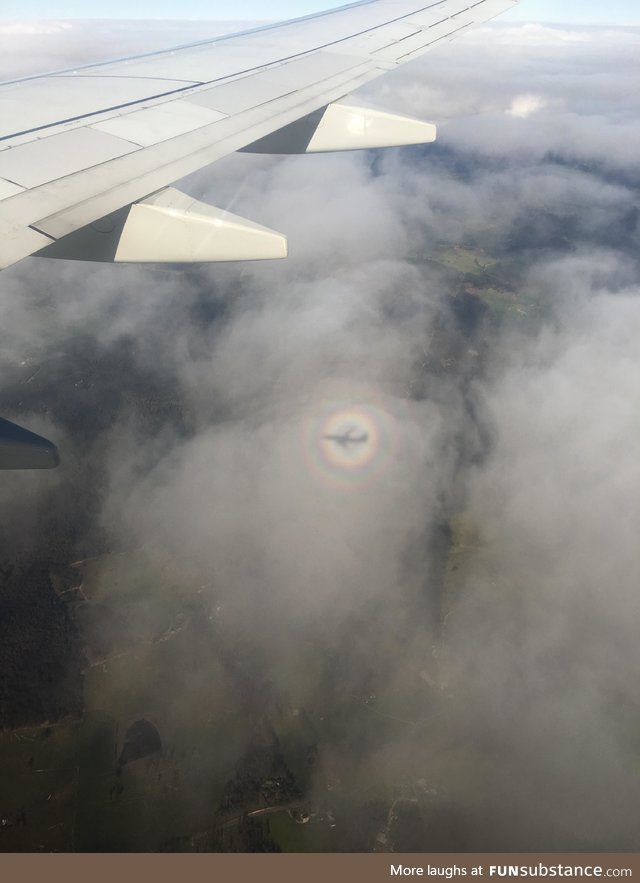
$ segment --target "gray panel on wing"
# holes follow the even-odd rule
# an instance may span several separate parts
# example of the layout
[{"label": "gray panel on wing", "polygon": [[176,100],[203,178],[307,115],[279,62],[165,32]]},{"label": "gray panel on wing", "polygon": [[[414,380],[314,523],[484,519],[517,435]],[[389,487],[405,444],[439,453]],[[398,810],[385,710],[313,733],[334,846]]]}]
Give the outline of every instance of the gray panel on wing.
[{"label": "gray panel on wing", "polygon": [[33,188],[45,183],[56,180],[79,170],[88,168],[130,153],[138,149],[135,145],[107,134],[85,128],[58,134],[9,149],[0,153],[0,177],[26,188]]},{"label": "gray panel on wing", "polygon": [[425,28],[419,33],[394,44],[375,53],[375,57],[390,61],[395,61],[424,49],[433,43],[445,38],[465,26],[465,19],[460,17],[456,19],[445,19],[436,24]]},{"label": "gray panel on wing", "polygon": [[95,78],[109,77],[112,73],[120,72],[128,77],[167,78],[191,82],[206,83],[241,73],[265,65],[277,62],[282,59],[282,52],[277,48],[266,46],[243,46],[234,41],[233,45],[216,43],[128,61],[124,63],[109,64],[86,72],[87,76]]},{"label": "gray panel on wing", "polygon": [[451,16],[444,14],[442,9],[432,9],[413,14],[409,21],[422,29],[429,28],[448,20]]},{"label": "gray panel on wing", "polygon": [[23,132],[89,114],[98,114],[103,110],[136,102],[177,89],[184,89],[184,83],[167,80],[150,80],[109,77],[102,80],[81,76],[56,76],[29,80],[10,86],[0,87],[0,138],[5,138],[16,132]]},{"label": "gray panel on wing", "polygon": [[265,103],[292,92],[299,91],[307,87],[348,71],[361,64],[361,60],[342,55],[319,52],[254,74],[189,96],[189,101],[226,113],[238,113]]},{"label": "gray panel on wing", "polygon": [[241,113],[246,110],[268,102],[282,95],[282,87],[272,82],[263,80],[261,74],[247,77],[191,95],[189,100],[194,104],[229,114]]},{"label": "gray panel on wing", "polygon": [[143,110],[123,114],[96,124],[90,128],[122,138],[142,146],[149,146],[182,135],[220,120],[226,116],[222,113],[184,101],[178,100]]},{"label": "gray panel on wing", "polygon": [[[367,53],[371,54],[382,48],[383,48],[394,42],[405,38],[419,32],[422,29],[417,25],[410,23],[400,22],[396,22],[389,25],[384,28],[365,33],[358,37],[358,52]],[[338,52],[353,53],[353,47],[347,43],[345,46],[338,45],[330,47],[332,52]]]},{"label": "gray panel on wing", "polygon": [[5,180],[0,179],[0,200],[2,200],[18,194],[19,193],[24,191],[24,188],[18,186]]},{"label": "gray panel on wing", "polygon": [[399,63],[405,63],[420,57],[432,46],[439,45],[437,44],[446,39],[450,41],[463,34],[474,26],[475,22],[468,22],[465,24],[458,24],[457,28],[449,30],[432,42],[411,52],[401,55],[398,60]]}]

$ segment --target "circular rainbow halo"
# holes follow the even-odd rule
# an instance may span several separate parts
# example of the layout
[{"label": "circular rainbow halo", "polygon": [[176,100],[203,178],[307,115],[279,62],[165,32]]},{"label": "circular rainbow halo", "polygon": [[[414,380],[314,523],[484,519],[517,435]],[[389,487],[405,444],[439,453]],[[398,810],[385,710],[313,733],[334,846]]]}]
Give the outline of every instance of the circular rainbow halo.
[{"label": "circular rainbow halo", "polygon": [[324,402],[319,411],[313,414],[308,424],[305,443],[313,471],[320,478],[342,486],[359,486],[369,482],[379,475],[390,461],[396,441],[395,422],[390,413],[377,404],[331,400]]}]

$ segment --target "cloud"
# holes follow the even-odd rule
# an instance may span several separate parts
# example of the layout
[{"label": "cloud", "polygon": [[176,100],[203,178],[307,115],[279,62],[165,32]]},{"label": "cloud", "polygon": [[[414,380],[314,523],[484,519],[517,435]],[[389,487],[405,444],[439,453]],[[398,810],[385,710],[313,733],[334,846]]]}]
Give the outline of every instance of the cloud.
[{"label": "cloud", "polygon": [[[307,790],[320,803],[331,793],[346,820],[336,833],[338,848],[371,849],[380,835],[399,849],[633,849],[640,791],[629,771],[637,765],[636,647],[638,482],[636,385],[640,300],[637,132],[640,100],[629,84],[637,73],[637,31],[566,30],[528,26],[484,29],[367,88],[366,97],[382,106],[446,122],[435,147],[376,154],[295,158],[232,156],[184,183],[193,195],[289,233],[292,256],[281,264],[153,269],[26,261],[0,275],[4,405],[60,436],[68,462],[52,487],[29,476],[12,477],[3,499],[6,512],[22,494],[21,521],[31,531],[45,502],[59,518],[81,486],[88,517],[73,522],[64,553],[149,548],[165,568],[196,575],[217,647],[233,647],[229,696],[248,695],[243,665],[254,674],[254,704],[239,726],[243,745],[254,734],[256,717],[302,708],[316,730],[319,760]],[[401,830],[385,823],[398,795],[417,802],[420,812]],[[330,438],[354,427],[368,436],[362,450],[343,450]],[[105,47],[102,37],[84,48],[77,32],[73,59]],[[171,707],[172,688],[164,684],[155,699]]]},{"label": "cloud", "polygon": [[65,22],[58,23],[54,22],[45,23],[43,22],[10,22],[0,25],[0,36],[37,35],[46,35],[57,34],[72,27],[71,23]]},{"label": "cloud", "polygon": [[514,25],[498,29],[483,27],[471,32],[464,38],[470,43],[482,45],[487,38],[491,39],[492,43],[506,46],[510,50],[520,46],[533,47],[555,47],[570,44],[587,44],[603,39],[603,36],[613,34],[616,40],[634,39],[635,34],[624,31],[599,29],[590,31],[586,28],[578,29],[571,29],[560,27],[551,27],[536,23],[528,23],[523,25]]},{"label": "cloud", "polygon": [[[507,349],[508,367],[491,383],[476,388],[494,440],[488,460],[469,477],[469,516],[479,529],[478,552],[462,581],[457,605],[448,621],[441,667],[449,689],[463,702],[466,725],[511,733],[495,788],[499,792],[517,778],[519,794],[510,796],[527,811],[540,802],[557,827],[576,844],[607,842],[610,848],[627,841],[639,796],[627,773],[635,761],[635,750],[628,740],[625,718],[636,648],[628,627],[637,614],[635,579],[639,559],[631,535],[638,515],[635,490],[639,478],[635,441],[638,429],[632,389],[639,368],[632,343],[640,320],[638,285],[615,294],[587,289],[582,278],[575,286],[581,301],[566,312],[558,329],[547,331],[523,350]],[[604,787],[620,794],[621,800],[605,819],[600,810]],[[554,266],[554,278],[571,277],[571,267]]]},{"label": "cloud", "polygon": [[548,104],[542,96],[533,94],[523,94],[515,98],[508,111],[509,115],[520,118],[526,118],[545,108]]}]

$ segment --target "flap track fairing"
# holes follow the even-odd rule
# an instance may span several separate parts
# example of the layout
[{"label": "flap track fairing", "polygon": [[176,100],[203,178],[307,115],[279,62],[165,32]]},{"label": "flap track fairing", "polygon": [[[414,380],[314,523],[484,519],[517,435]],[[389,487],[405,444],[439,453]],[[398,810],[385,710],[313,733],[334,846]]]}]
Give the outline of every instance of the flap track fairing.
[{"label": "flap track fairing", "polygon": [[437,127],[433,124],[402,115],[377,109],[357,106],[347,102],[336,102],[248,146],[244,152],[275,154],[307,154],[427,144],[436,141]]},{"label": "flap track fairing", "polygon": [[286,258],[288,250],[287,240],[284,235],[218,208],[200,202],[173,188],[166,188],[151,196],[116,212],[67,236],[38,252],[38,256],[75,260],[123,263],[186,263],[269,260]]}]

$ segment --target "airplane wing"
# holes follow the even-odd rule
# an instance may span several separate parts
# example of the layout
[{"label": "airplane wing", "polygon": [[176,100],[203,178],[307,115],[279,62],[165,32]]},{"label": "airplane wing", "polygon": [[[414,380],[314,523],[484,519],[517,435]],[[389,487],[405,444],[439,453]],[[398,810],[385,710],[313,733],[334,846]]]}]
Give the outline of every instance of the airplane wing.
[{"label": "airplane wing", "polygon": [[0,269],[33,254],[72,259],[141,262],[269,259],[287,256],[285,236],[216,208],[199,203],[167,185],[233,152],[306,153],[430,142],[435,139],[435,126],[405,117],[361,107],[343,98],[365,83],[513,7],[518,0],[367,0],[277,25],[155,53],[0,84]]},{"label": "airplane wing", "polygon": [[53,443],[42,437],[4,419],[0,418],[0,470],[45,469],[54,469],[59,463],[59,457],[57,449]]}]

